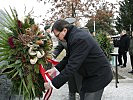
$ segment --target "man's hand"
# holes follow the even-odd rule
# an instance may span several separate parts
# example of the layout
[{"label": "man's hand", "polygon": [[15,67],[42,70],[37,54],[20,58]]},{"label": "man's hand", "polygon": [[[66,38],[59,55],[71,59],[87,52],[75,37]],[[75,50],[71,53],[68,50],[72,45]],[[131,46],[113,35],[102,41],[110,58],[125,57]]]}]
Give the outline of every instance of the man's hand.
[{"label": "man's hand", "polygon": [[44,85],[45,89],[47,90],[51,88],[53,87],[51,87],[49,82],[45,82]]},{"label": "man's hand", "polygon": [[54,72],[55,74],[56,70],[55,68],[52,68],[48,70],[44,73],[48,73],[51,77],[54,77]]}]

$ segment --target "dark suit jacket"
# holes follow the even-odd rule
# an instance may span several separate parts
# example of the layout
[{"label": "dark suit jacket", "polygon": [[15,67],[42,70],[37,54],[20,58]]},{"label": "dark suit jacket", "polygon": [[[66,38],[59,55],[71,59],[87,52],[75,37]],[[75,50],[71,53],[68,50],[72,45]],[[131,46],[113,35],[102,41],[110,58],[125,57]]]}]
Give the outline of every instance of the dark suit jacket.
[{"label": "dark suit jacket", "polygon": [[118,51],[119,53],[123,53],[127,52],[129,48],[130,40],[129,36],[126,34],[122,36],[121,37],[119,43],[119,47]]},{"label": "dark suit jacket", "polygon": [[60,72],[60,74],[52,80],[52,84],[57,88],[59,88],[67,82],[69,78],[70,77],[76,72],[78,72],[83,77],[82,86],[82,91],[87,92],[93,92],[102,89],[109,84],[112,79],[112,72],[110,66],[110,64],[103,52],[96,42],[90,34],[90,33],[84,31],[75,27],[76,26],[71,26],[69,29],[65,38],[67,42],[68,50],[68,54],[56,67]]}]

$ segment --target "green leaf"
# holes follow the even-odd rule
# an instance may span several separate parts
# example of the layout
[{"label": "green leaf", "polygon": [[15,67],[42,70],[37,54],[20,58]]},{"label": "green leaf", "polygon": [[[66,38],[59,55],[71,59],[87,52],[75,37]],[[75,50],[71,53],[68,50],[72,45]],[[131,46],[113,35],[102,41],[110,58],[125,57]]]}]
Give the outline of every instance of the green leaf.
[{"label": "green leaf", "polygon": [[5,30],[0,29],[2,30],[0,30],[0,35],[2,35],[4,37],[8,39],[8,38],[11,34],[12,33]]},{"label": "green leaf", "polygon": [[30,95],[29,91],[24,80],[25,79],[22,79],[23,85],[26,90],[26,92]]},{"label": "green leaf", "polygon": [[8,55],[9,51],[4,51],[6,52],[2,52],[1,51],[0,56],[4,56]]},{"label": "green leaf", "polygon": [[0,48],[0,52],[2,52],[10,50],[9,48]]},{"label": "green leaf", "polygon": [[12,76],[11,80],[12,79],[19,73],[17,70],[16,73]]},{"label": "green leaf", "polygon": [[2,22],[0,22],[2,25],[3,23],[7,26],[11,26],[12,25],[6,18],[8,17],[4,16],[4,18],[0,16],[0,20],[1,18]]},{"label": "green leaf", "polygon": [[21,62],[21,60],[17,60],[16,59],[15,64],[20,64]]},{"label": "green leaf", "polygon": [[7,19],[13,27],[14,24],[13,23],[15,22],[7,11],[8,10],[4,9],[9,18],[9,21],[7,17]]},{"label": "green leaf", "polygon": [[7,28],[10,29],[10,26],[6,25],[4,22],[0,22],[0,26],[1,24],[2,26]]},{"label": "green leaf", "polygon": [[33,83],[32,87],[32,91],[35,98],[36,95],[35,94],[35,88]]},{"label": "green leaf", "polygon": [[35,73],[39,73],[39,68],[38,64],[35,64],[34,67]]},{"label": "green leaf", "polygon": [[6,68],[13,68],[14,67],[15,69],[15,63],[9,65],[8,64]]},{"label": "green leaf", "polygon": [[17,24],[17,19],[18,19],[16,15],[15,16],[16,12],[13,11],[11,7],[10,8],[11,12],[13,17],[14,17],[14,18],[15,23],[14,21],[16,27]]},{"label": "green leaf", "polygon": [[8,55],[0,58],[0,62],[3,61],[7,60],[8,59]]},{"label": "green leaf", "polygon": [[22,79],[19,87],[19,97],[20,97],[22,90]]},{"label": "green leaf", "polygon": [[[6,75],[6,74],[9,74],[13,72],[16,70],[15,68],[10,71],[6,71],[6,70],[8,70],[8,68],[5,68],[4,70],[2,70],[2,72],[0,73],[0,75]],[[5,71],[5,72],[4,72]]]},{"label": "green leaf", "polygon": [[0,47],[5,48],[9,48],[7,49],[12,48],[10,46],[1,44],[0,43]]},{"label": "green leaf", "polygon": [[32,81],[32,76],[30,72],[28,76],[27,77],[28,84],[27,82],[28,87],[29,91],[31,89],[33,84]]},{"label": "green leaf", "polygon": [[7,67],[8,63],[9,62],[4,61],[2,62],[1,62],[0,66],[0,70]]},{"label": "green leaf", "polygon": [[4,34],[0,34],[0,38],[5,41],[9,40],[8,39],[7,37],[3,36],[2,35]]}]

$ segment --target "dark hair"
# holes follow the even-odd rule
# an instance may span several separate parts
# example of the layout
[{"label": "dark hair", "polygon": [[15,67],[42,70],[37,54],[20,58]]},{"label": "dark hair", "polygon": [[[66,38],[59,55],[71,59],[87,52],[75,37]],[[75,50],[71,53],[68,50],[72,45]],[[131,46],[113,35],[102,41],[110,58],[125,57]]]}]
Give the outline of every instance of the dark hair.
[{"label": "dark hair", "polygon": [[53,24],[52,28],[52,32],[54,29],[60,32],[65,28],[67,28],[67,30],[70,25],[71,24],[64,20],[58,20]]}]

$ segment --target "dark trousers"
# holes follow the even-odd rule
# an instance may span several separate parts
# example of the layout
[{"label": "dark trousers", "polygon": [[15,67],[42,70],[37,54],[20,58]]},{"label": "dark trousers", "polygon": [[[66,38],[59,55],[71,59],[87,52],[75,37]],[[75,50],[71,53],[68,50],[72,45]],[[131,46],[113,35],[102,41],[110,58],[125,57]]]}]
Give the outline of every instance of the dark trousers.
[{"label": "dark trousers", "polygon": [[79,93],[81,89],[82,85],[82,79],[81,74],[80,76],[77,72],[73,75],[74,76],[70,78],[68,82],[69,92],[69,100],[76,100],[76,95],[75,97],[76,93],[75,95],[76,92]]},{"label": "dark trousers", "polygon": [[73,76],[73,77],[70,78],[68,82],[69,91],[70,93],[74,93],[78,92],[79,93],[82,86],[82,76],[80,75],[76,72]]},{"label": "dark trousers", "polygon": [[80,92],[80,100],[101,100],[104,89],[100,89],[102,90],[99,90],[95,92],[90,93]]},{"label": "dark trousers", "polygon": [[[119,53],[118,57],[118,61],[121,66],[122,64],[125,66],[126,66],[127,60],[127,52],[123,52],[125,53]],[[124,64],[122,62],[122,58],[123,56]]]},{"label": "dark trousers", "polygon": [[133,55],[130,55],[130,59],[132,68],[133,71]]}]

